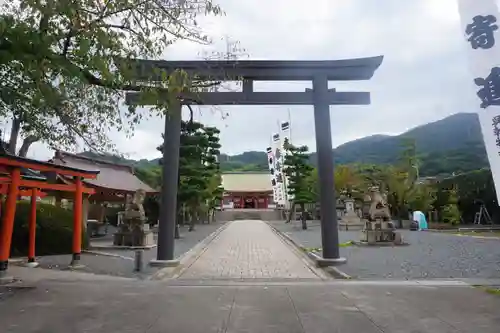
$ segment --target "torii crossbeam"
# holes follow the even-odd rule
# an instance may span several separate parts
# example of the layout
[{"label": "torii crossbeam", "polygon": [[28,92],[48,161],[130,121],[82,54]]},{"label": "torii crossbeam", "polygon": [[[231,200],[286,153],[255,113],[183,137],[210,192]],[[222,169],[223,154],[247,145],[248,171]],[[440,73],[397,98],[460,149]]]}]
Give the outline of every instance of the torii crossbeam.
[{"label": "torii crossbeam", "polygon": [[[366,58],[326,61],[265,61],[261,60],[231,61],[161,61],[135,60],[130,63],[138,81],[146,82],[159,81],[179,70],[187,74],[189,78],[204,81],[216,80],[223,81],[242,81],[242,92],[215,92],[183,93],[179,100],[194,102],[204,105],[314,105],[314,111],[319,180],[320,184],[320,206],[323,258],[322,265],[334,265],[346,261],[339,256],[338,227],[334,186],[334,165],[333,161],[329,105],[370,105],[370,92],[339,92],[328,88],[328,81],[346,81],[369,80],[381,64],[383,56]],[[181,106],[180,102],[166,115],[163,157],[162,203],[160,213],[157,260],[156,264],[170,265],[174,263],[174,235],[176,215],[181,117]],[[302,92],[255,92],[252,85],[256,81],[312,81],[313,88]],[[128,104],[142,104],[139,93],[129,92],[126,99]]]}]

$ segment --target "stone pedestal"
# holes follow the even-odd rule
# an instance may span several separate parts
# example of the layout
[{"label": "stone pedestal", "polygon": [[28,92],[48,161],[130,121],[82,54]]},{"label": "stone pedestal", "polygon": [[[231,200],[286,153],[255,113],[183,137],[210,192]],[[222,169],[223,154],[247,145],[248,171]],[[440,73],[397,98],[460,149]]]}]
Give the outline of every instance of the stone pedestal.
[{"label": "stone pedestal", "polygon": [[135,231],[120,231],[114,234],[113,245],[118,246],[145,247],[155,245],[153,232],[148,230],[137,230]]},{"label": "stone pedestal", "polygon": [[339,230],[354,230],[358,231],[364,229],[364,224],[356,213],[355,210],[354,199],[349,198],[344,200],[346,210],[346,214],[341,218],[339,225]]},{"label": "stone pedestal", "polygon": [[386,221],[367,221],[364,228],[362,232],[361,241],[369,245],[374,245],[384,243],[390,243],[396,245],[401,245],[403,242],[401,234],[397,232],[392,222]]}]

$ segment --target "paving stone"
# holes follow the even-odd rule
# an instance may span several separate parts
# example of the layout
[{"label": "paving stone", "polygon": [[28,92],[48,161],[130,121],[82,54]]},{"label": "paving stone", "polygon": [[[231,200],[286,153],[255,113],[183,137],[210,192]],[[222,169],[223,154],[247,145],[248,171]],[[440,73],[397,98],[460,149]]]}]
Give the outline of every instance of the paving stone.
[{"label": "paving stone", "polygon": [[280,239],[265,222],[254,220],[232,221],[209,245],[203,254],[179,277],[184,279],[209,278],[234,278],[238,279],[247,278],[301,278],[320,279],[291,248]]}]

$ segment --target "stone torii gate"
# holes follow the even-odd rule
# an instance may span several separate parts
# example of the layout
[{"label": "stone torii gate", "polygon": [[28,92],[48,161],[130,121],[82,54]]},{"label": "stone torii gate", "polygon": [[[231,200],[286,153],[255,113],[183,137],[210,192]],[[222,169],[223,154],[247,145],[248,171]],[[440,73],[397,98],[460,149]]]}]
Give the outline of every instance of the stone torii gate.
[{"label": "stone torii gate", "polygon": [[[329,105],[370,105],[370,92],[340,92],[328,88],[328,81],[350,81],[371,79],[375,71],[382,64],[383,56],[376,57],[330,61],[251,61],[164,61],[134,60],[131,64],[136,74],[137,81],[148,82],[159,81],[179,70],[198,80],[235,81],[242,81],[242,92],[197,92],[185,99],[185,105],[193,100],[202,105],[314,105],[315,132],[320,190],[320,203],[322,246],[323,252],[322,265],[333,265],[345,262],[346,258],[341,258],[339,253],[338,230],[334,184],[334,163],[333,161]],[[161,206],[158,230],[158,244],[157,259],[149,264],[160,266],[172,266],[178,263],[174,258],[174,234],[176,218],[178,175],[182,101],[175,105],[171,105],[165,120],[165,128],[163,158],[163,172]],[[312,81],[313,88],[302,92],[254,92],[253,81]],[[128,104],[141,104],[139,92],[128,92],[126,98]]]}]

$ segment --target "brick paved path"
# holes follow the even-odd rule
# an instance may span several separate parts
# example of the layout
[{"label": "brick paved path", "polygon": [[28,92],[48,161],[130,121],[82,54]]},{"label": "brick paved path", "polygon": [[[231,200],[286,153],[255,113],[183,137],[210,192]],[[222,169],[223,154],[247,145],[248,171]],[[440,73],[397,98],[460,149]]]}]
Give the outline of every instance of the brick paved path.
[{"label": "brick paved path", "polygon": [[280,239],[265,222],[253,220],[232,221],[208,246],[201,256],[187,269],[181,274],[180,279],[244,279],[261,278],[265,279],[273,278],[320,279],[313,271],[314,268],[309,268],[300,256]]}]

